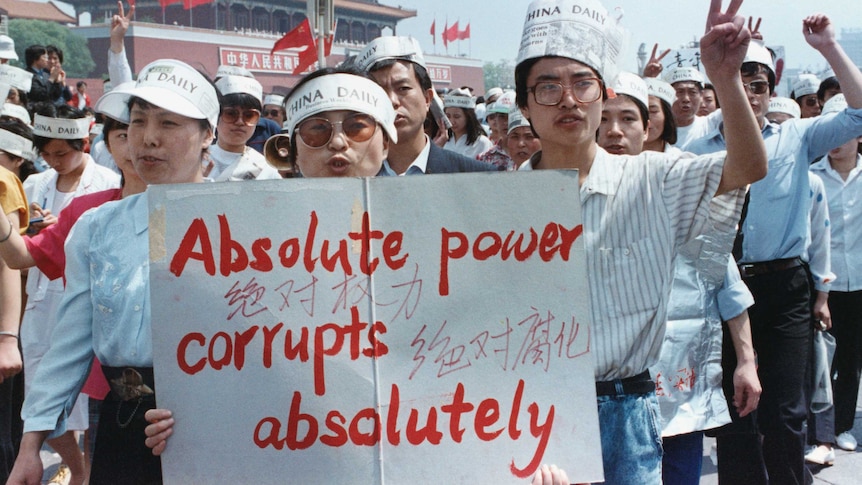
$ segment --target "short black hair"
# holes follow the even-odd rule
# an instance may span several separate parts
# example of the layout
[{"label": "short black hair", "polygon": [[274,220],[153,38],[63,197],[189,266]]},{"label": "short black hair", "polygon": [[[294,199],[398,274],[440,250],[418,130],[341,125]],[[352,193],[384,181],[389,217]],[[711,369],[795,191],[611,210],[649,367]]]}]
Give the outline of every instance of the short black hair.
[{"label": "short black hair", "polygon": [[25,49],[25,62],[27,67],[31,67],[33,63],[39,59],[43,55],[47,53],[45,46],[41,45],[31,45]]},{"label": "short black hair", "polygon": [[81,80],[76,83],[76,88],[79,89],[83,86],[87,86],[87,84],[85,81]]},{"label": "short black hair", "polygon": [[259,111],[262,111],[261,101],[252,95],[247,93],[231,93],[233,94],[223,95],[221,99],[220,106],[221,110],[227,107],[237,107],[247,109],[255,109]]},{"label": "short black hair", "polygon": [[64,62],[64,57],[62,49],[56,46],[52,45],[47,45],[46,48],[47,53],[49,56],[53,53],[57,53],[56,54],[61,64]]},{"label": "short black hair", "polygon": [[841,86],[836,76],[832,76],[823,80],[818,88],[817,93],[817,99],[820,101],[821,105],[825,103],[825,95],[826,91],[832,89],[836,89],[841,90]]},{"label": "short black hair", "polygon": [[658,98],[660,102],[661,107],[664,118],[664,123],[661,138],[662,140],[671,145],[676,144],[678,138],[677,131],[677,125],[673,114],[671,105],[665,99]]},{"label": "short black hair", "polygon": [[433,84],[425,68],[416,63],[406,59],[384,59],[372,65],[368,70],[369,73],[392,66],[398,61],[406,66],[411,66],[418,82],[423,90],[433,89]]},{"label": "short black hair", "polygon": [[[58,107],[49,102],[40,102],[34,104],[32,113],[48,117],[63,119],[81,119],[86,117],[81,110],[67,105],[62,105]],[[60,138],[51,138],[38,135],[34,135],[33,140],[34,146],[40,153],[47,144],[54,140]],[[84,152],[84,139],[63,139],[74,151]]]},{"label": "short black hair", "polygon": [[129,125],[114,119],[108,116],[106,116],[104,120],[103,128],[102,132],[104,141],[106,146],[110,149],[109,136],[110,132],[118,130],[127,129]]}]

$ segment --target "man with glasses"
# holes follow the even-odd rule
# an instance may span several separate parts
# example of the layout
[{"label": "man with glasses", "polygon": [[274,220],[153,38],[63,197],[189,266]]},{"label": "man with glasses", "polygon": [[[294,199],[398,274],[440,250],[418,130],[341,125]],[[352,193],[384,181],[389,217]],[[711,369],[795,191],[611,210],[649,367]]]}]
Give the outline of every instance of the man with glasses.
[{"label": "man with glasses", "polygon": [[705,34],[701,41],[702,60],[720,96],[728,124],[728,152],[692,158],[646,151],[637,156],[612,156],[596,145],[596,132],[601,120],[602,99],[608,95],[604,84],[612,82],[624,33],[600,3],[587,0],[541,0],[530,4],[515,73],[517,104],[541,140],[542,148],[521,169],[578,169],[591,313],[592,347],[596,363],[595,375],[605,483],[661,484],[661,442],[654,382],[647,369],[657,362],[664,334],[674,255],[681,245],[707,231],[719,231],[732,238],[746,185],[766,175],[766,155],[754,116],[748,107],[738,72],[750,35],[737,11],[742,1],[734,0],[726,13],[721,12],[721,0],[712,0]]},{"label": "man with glasses", "polygon": [[282,178],[278,171],[269,165],[261,153],[246,145],[252,137],[261,118],[262,85],[253,78],[233,75],[226,75],[218,79],[215,84],[222,96],[221,105],[216,131],[217,140],[209,149],[213,167],[205,175],[215,181],[229,181],[275,179]]},{"label": "man with glasses", "polygon": [[263,102],[263,117],[267,119],[271,120],[281,127],[284,123],[286,118],[285,111],[283,106],[285,98],[283,95],[273,93],[265,95]]},{"label": "man with glasses", "polygon": [[424,130],[424,124],[435,95],[419,43],[411,37],[386,36],[374,39],[356,56],[354,64],[356,68],[369,74],[386,92],[396,112],[395,124],[398,135],[398,142],[390,145],[388,155],[381,174],[392,175],[404,175],[485,171],[494,171],[502,168],[440,148],[428,138]]},{"label": "man with glasses", "polygon": [[800,108],[801,114],[801,118],[810,118],[820,115],[821,111],[821,106],[817,97],[817,93],[820,83],[820,81],[816,75],[812,74],[801,74],[793,84],[793,90],[790,96],[796,101]]},{"label": "man with glasses", "polygon": [[[810,194],[808,168],[812,161],[862,133],[862,75],[835,39],[834,27],[825,15],[812,15],[803,20],[803,31],[807,42],[824,56],[840,79],[849,108],[839,113],[805,119],[791,119],[778,126],[766,121],[770,97],[775,85],[775,70],[770,52],[760,43],[752,42],[740,72],[748,98],[749,110],[756,116],[769,156],[769,169],[766,178],[751,185],[734,249],[741,276],[754,296],[755,304],[749,310],[754,348],[758,356],[758,373],[763,386],[754,431],[747,425],[748,433],[722,434],[718,437],[719,477],[722,484],[768,483],[772,483],[801,484],[805,481],[804,451],[806,437],[802,427],[808,413],[803,391],[812,333],[812,300],[814,319],[830,324],[825,294],[812,299],[806,245],[809,232]],[[731,122],[725,112],[725,124],[712,134],[689,145],[689,152],[712,153],[729,148],[728,132]]]}]

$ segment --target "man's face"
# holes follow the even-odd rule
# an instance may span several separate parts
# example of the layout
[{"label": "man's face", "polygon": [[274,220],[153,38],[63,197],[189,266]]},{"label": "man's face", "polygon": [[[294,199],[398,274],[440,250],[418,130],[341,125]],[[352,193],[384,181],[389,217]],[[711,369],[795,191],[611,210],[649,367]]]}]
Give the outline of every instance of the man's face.
[{"label": "man's face", "polygon": [[630,97],[618,94],[615,98],[606,100],[603,105],[600,125],[598,131],[597,141],[600,146],[610,153],[620,155],[639,155],[643,149],[643,144],[647,137],[648,130],[644,128],[644,124],[639,107]]},{"label": "man's face", "polygon": [[[752,76],[742,76],[742,80],[749,103],[761,128],[765,122],[765,117],[768,111],[769,101],[771,95],[768,88],[768,76],[766,72],[762,70]],[[764,82],[766,85],[766,90],[760,94],[755,94],[755,91],[763,91]]]},{"label": "man's face", "polygon": [[691,81],[681,81],[673,84],[673,87],[676,93],[676,99],[672,106],[672,111],[679,126],[688,126],[693,122],[702,102],[702,90],[698,83]]},{"label": "man's face", "polygon": [[48,64],[46,68],[51,69],[56,66],[59,66],[60,64],[59,56],[57,55],[58,54],[53,52],[48,54]]},{"label": "man's face", "polygon": [[821,108],[816,93],[811,93],[797,98],[797,104],[799,104],[801,112],[801,118],[809,118],[819,116],[821,112]]},{"label": "man's face", "polygon": [[263,116],[277,123],[281,127],[285,120],[285,115],[284,111],[282,107],[278,105],[267,104],[263,106]]},{"label": "man's face", "polygon": [[397,131],[399,144],[415,141],[416,137],[424,136],[424,124],[433,94],[431,89],[423,90],[415,73],[412,63],[399,61],[389,66],[375,70],[370,73],[372,77],[386,92],[396,112],[395,125]]},{"label": "man's face", "polygon": [[571,59],[559,57],[540,58],[531,68],[526,83],[528,89],[533,88],[539,82],[555,82],[564,85],[563,96],[555,106],[539,105],[535,100],[535,93],[529,92],[527,98],[527,106],[521,110],[525,117],[531,121],[534,129],[541,139],[544,148],[554,145],[561,147],[585,147],[595,143],[596,131],[600,123],[602,106],[601,95],[597,100],[587,103],[582,103],[575,99],[571,86],[580,81],[599,77],[590,67]]},{"label": "man's face", "polygon": [[703,89],[701,97],[701,105],[699,110],[697,114],[699,116],[706,116],[713,112],[717,109],[716,103],[715,94],[714,90],[710,89]]}]

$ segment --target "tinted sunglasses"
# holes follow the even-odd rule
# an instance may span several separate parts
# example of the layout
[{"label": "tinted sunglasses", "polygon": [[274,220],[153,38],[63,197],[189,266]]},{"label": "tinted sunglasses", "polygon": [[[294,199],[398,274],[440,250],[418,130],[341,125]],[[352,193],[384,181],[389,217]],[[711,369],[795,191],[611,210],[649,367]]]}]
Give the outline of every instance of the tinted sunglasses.
[{"label": "tinted sunglasses", "polygon": [[256,125],[261,115],[260,111],[253,109],[224,108],[222,111],[220,116],[223,121],[229,124],[235,123],[238,119],[242,118],[242,122],[248,126],[252,126]]},{"label": "tinted sunglasses", "polygon": [[803,101],[804,105],[808,107],[812,107],[819,106],[819,102],[817,98],[815,97],[811,97],[807,98]]},{"label": "tinted sunglasses", "polygon": [[749,83],[743,83],[744,88],[749,91],[753,94],[759,95],[764,94],[769,90],[769,83],[766,81],[753,81]]},{"label": "tinted sunglasses", "polygon": [[361,113],[355,113],[345,118],[341,121],[332,122],[325,118],[309,118],[301,122],[296,129],[301,141],[310,148],[319,148],[329,143],[335,132],[334,125],[340,125],[342,133],[350,140],[354,142],[364,142],[368,140],[375,134],[377,127],[377,122],[369,115]]},{"label": "tinted sunglasses", "polygon": [[273,109],[265,110],[263,113],[264,116],[269,117],[278,117],[281,115],[281,111],[279,109],[275,108]]}]

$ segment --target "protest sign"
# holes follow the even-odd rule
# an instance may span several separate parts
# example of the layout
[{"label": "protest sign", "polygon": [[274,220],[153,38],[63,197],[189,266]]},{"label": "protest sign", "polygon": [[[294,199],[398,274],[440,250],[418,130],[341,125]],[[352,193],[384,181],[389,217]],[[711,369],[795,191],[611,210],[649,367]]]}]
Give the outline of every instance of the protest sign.
[{"label": "protest sign", "polygon": [[406,483],[525,483],[541,463],[560,463],[576,481],[598,481],[602,476],[589,324],[589,304],[576,172],[550,172],[358,179],[311,179],[149,187],[151,256],[150,260],[154,361],[159,406],[173,410],[176,423],[162,462],[165,483],[206,483],[214,477],[225,483],[316,483],[323,480],[347,484]]}]

